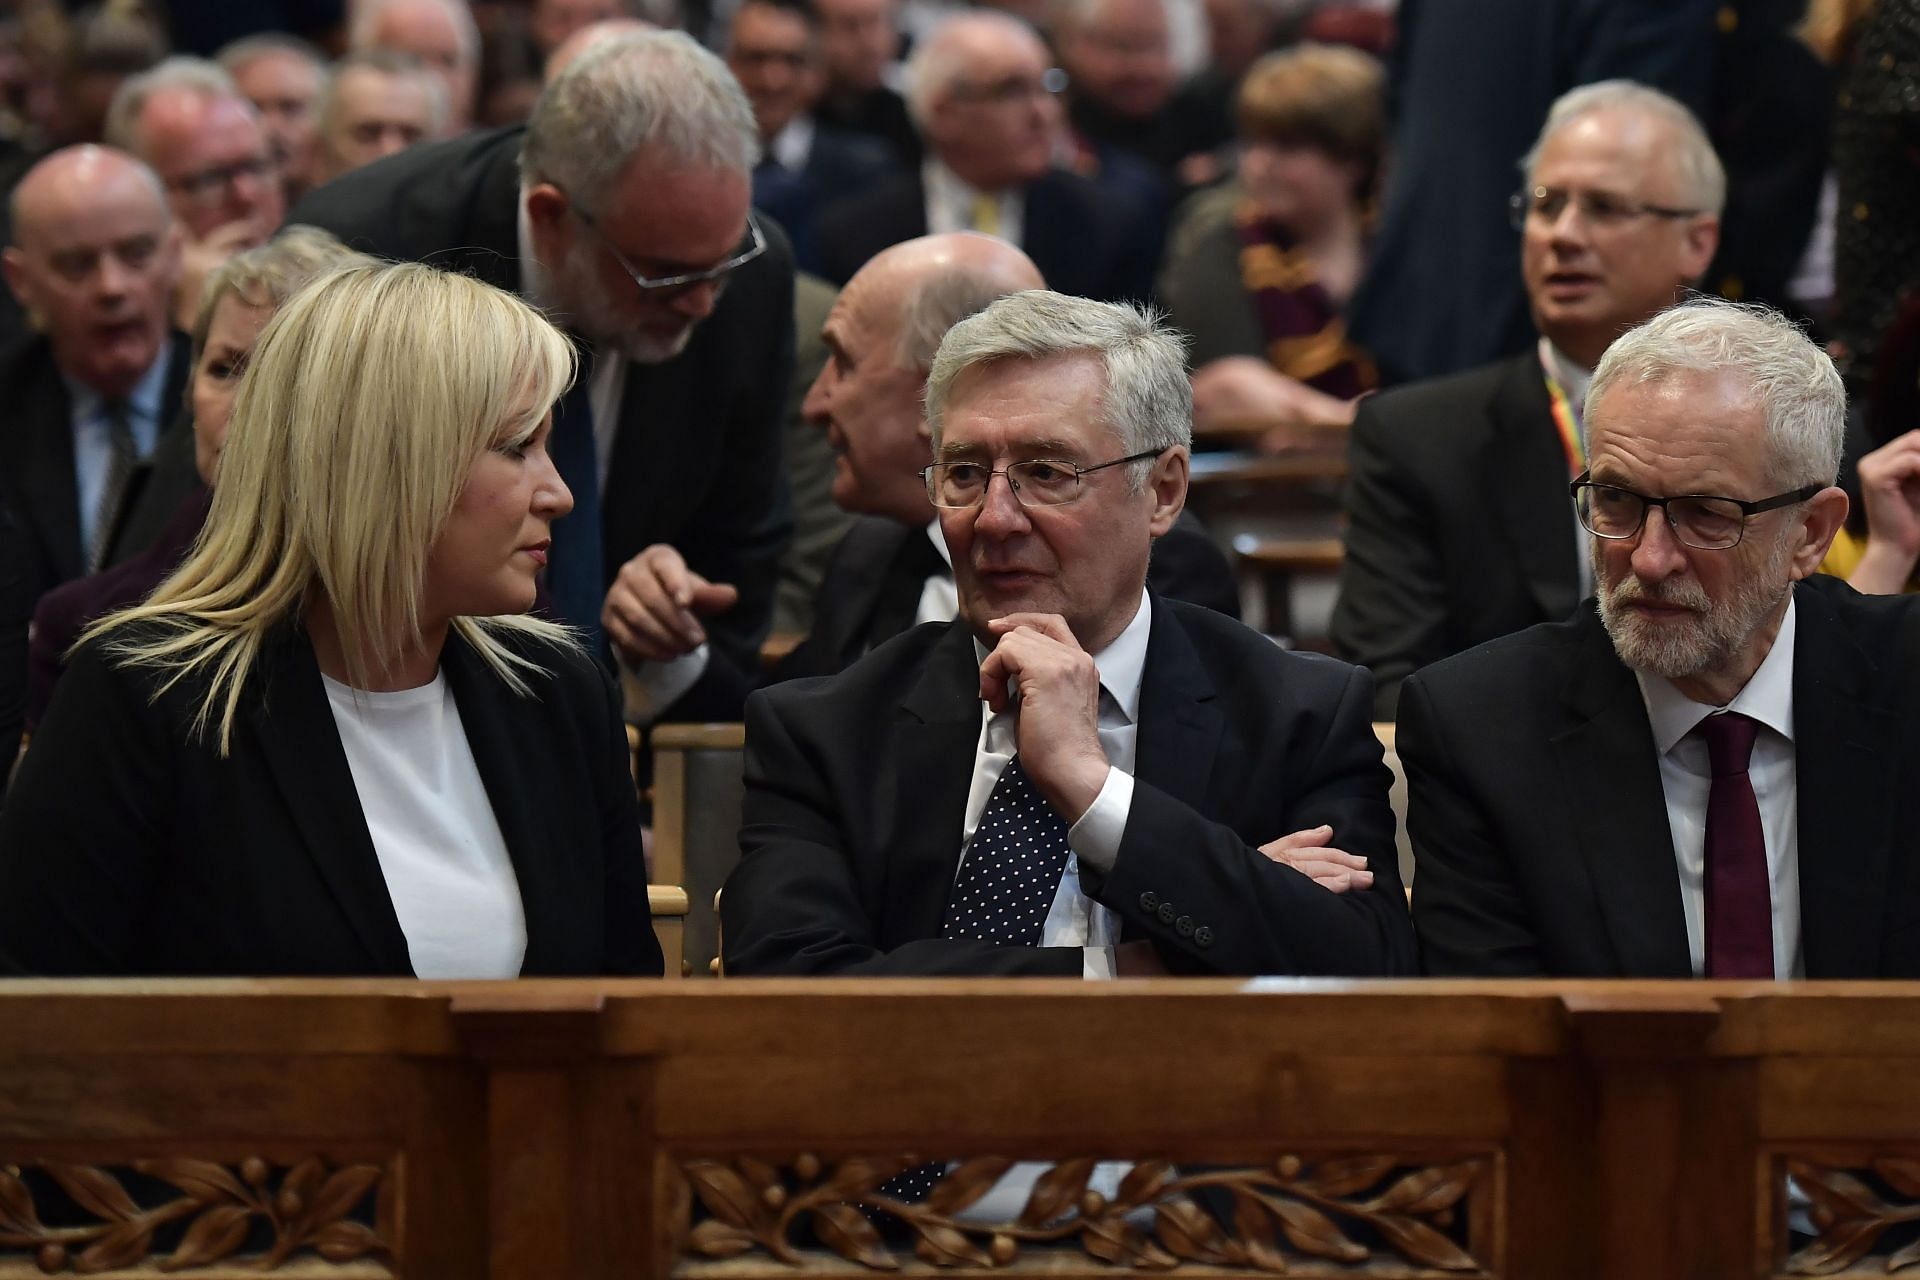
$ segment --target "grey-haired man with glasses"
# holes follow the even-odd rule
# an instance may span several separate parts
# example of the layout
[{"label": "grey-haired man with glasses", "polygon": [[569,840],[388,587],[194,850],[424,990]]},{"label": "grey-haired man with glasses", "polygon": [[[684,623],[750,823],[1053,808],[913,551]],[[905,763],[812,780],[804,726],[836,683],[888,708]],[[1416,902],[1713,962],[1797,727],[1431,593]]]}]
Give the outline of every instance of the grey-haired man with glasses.
[{"label": "grey-haired man with glasses", "polygon": [[307,196],[294,215],[381,257],[430,260],[523,294],[580,338],[584,350],[577,384],[556,408],[551,451],[576,500],[572,514],[555,524],[547,586],[556,614],[597,638],[604,633],[661,706],[687,683],[682,672],[623,650],[618,582],[623,569],[653,547],[671,546],[704,584],[711,642],[749,668],[769,622],[779,556],[791,528],[779,439],[793,356],[793,260],[784,235],[750,210],[750,175],[760,147],[751,105],[723,63],[680,33],[646,32],[607,39],[583,52],[547,85],[527,126],[425,144],[353,172]]},{"label": "grey-haired man with glasses", "polygon": [[1586,405],[1587,465],[1570,490],[1586,540],[1598,597],[1565,622],[1537,626],[1433,665],[1406,681],[1397,742],[1410,782],[1409,829],[1417,859],[1412,908],[1427,971],[1458,976],[1876,978],[1920,976],[1920,825],[1914,809],[1915,726],[1920,724],[1920,600],[1864,596],[1816,571],[1848,509],[1837,476],[1845,419],[1845,392],[1830,359],[1785,319],[1762,308],[1702,300],[1669,310],[1614,342],[1598,365]]},{"label": "grey-haired man with glasses", "polygon": [[1179,340],[1138,309],[1036,290],[1012,294],[948,330],[926,381],[933,461],[922,474],[953,564],[959,617],[898,635],[835,677],[782,684],[749,699],[742,858],[721,900],[728,968],[734,973],[1115,976],[1133,973],[1382,975],[1409,972],[1414,954],[1395,862],[1387,773],[1369,724],[1369,676],[1325,657],[1285,653],[1232,618],[1153,593],[1146,585],[1149,554],[1185,504],[1192,399]]}]

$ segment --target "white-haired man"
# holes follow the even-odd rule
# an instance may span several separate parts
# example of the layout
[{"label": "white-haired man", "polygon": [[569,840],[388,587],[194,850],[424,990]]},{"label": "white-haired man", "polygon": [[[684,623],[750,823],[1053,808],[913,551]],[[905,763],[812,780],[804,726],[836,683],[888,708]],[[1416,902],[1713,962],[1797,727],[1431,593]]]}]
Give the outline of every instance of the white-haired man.
[{"label": "white-haired man", "polygon": [[820,258],[826,276],[842,284],[881,249],[922,235],[968,230],[999,236],[1025,250],[1055,289],[1067,294],[1104,299],[1147,298],[1158,256],[1153,227],[1134,202],[1054,165],[1061,122],[1057,76],[1045,47],[1029,26],[1003,12],[966,12],[945,21],[916,49],[908,68],[910,107],[928,152],[918,170],[898,175],[826,209],[817,223]]},{"label": "white-haired man", "polygon": [[1331,631],[1335,654],[1371,668],[1379,685],[1377,718],[1392,720],[1401,680],[1421,666],[1490,639],[1568,615],[1586,594],[1581,537],[1564,485],[1584,467],[1581,408],[1592,370],[1614,337],[1671,305],[1705,271],[1717,245],[1725,175],[1704,130],[1682,104],[1654,90],[1620,80],[1575,89],[1556,102],[1524,167],[1525,182],[1512,204],[1522,238],[1522,269],[1540,338],[1536,349],[1487,368],[1399,389],[1361,402],[1351,430],[1346,553]]},{"label": "white-haired man", "polygon": [[793,271],[789,249],[778,229],[751,216],[748,185],[759,142],[751,106],[723,63],[680,33],[646,32],[597,43],[571,63],[544,90],[529,126],[420,146],[316,190],[294,213],[299,221],[333,231],[350,245],[385,257],[429,260],[467,271],[542,305],[593,348],[573,393],[557,407],[553,451],[575,497],[574,512],[555,525],[548,586],[559,617],[597,632],[614,572],[651,544],[670,543],[696,573],[726,589],[729,607],[712,621],[713,638],[742,668],[751,668],[770,617],[779,556],[790,525],[779,442],[793,353]]},{"label": "white-haired man", "polygon": [[422,64],[407,55],[381,51],[350,54],[338,62],[321,96],[317,112],[317,138],[312,169],[315,185],[324,184],[358,168],[444,133],[448,112],[443,83]]},{"label": "white-haired man", "polygon": [[351,38],[352,52],[388,51],[414,57],[442,81],[448,106],[446,134],[458,134],[470,127],[475,108],[481,49],[480,35],[467,0],[372,0],[358,7]]},{"label": "white-haired man", "polygon": [[952,559],[959,611],[955,621],[912,628],[832,679],[779,685],[749,699],[741,861],[722,898],[728,969],[745,974],[1012,974],[1097,977],[1126,972],[1404,974],[1415,962],[1395,864],[1386,772],[1370,728],[1367,673],[1323,657],[1285,653],[1237,621],[1146,589],[1149,552],[1184,507],[1192,406],[1179,341],[1135,308],[1031,290],[1005,298],[947,331],[927,383],[933,460],[923,477]]},{"label": "white-haired man", "polygon": [[1586,468],[1570,489],[1587,535],[1599,606],[1458,655],[1410,678],[1402,697],[1398,744],[1410,781],[1409,828],[1416,856],[1413,911],[1429,973],[1491,976],[1793,978],[1920,977],[1920,861],[1911,783],[1920,663],[1920,601],[1862,595],[1815,571],[1848,509],[1837,475],[1845,420],[1845,392],[1829,358],[1786,320],[1763,309],[1700,301],[1670,310],[1616,341],[1598,364],[1588,402]]}]

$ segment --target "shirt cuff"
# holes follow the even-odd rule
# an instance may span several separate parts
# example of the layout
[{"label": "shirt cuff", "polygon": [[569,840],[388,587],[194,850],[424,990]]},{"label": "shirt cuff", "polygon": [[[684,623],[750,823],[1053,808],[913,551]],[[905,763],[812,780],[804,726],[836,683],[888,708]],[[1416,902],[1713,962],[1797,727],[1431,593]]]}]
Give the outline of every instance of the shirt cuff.
[{"label": "shirt cuff", "polygon": [[705,673],[711,657],[709,645],[704,643],[693,650],[669,661],[641,663],[636,669],[617,657],[625,717],[631,724],[646,725],[658,718],[696,684]]},{"label": "shirt cuff", "polygon": [[1109,980],[1115,977],[1115,964],[1114,949],[1110,946],[1083,946],[1083,980]]},{"label": "shirt cuff", "polygon": [[1110,766],[1105,782],[1094,802],[1068,831],[1069,845],[1081,864],[1104,874],[1112,872],[1125,831],[1134,792],[1134,779],[1126,772]]}]

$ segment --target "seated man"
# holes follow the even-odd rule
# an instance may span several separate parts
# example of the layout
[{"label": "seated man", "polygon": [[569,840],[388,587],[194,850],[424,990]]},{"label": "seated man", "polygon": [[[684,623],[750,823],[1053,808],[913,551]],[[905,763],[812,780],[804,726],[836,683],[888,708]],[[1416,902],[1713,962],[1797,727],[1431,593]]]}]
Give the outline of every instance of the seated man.
[{"label": "seated man", "polygon": [[314,185],[320,185],[443,132],[447,109],[443,83],[420,63],[406,55],[381,50],[348,55],[339,62],[320,97],[314,165]]},{"label": "seated man", "polygon": [[[806,639],[774,667],[759,683],[837,673],[873,648],[919,622],[949,622],[957,611],[953,569],[921,473],[932,457],[923,409],[926,379],[939,343],[951,326],[1010,293],[1046,287],[1030,259],[1005,241],[965,232],[919,238],[885,250],[853,277],[828,314],[821,334],[832,357],[822,366],[801,408],[833,452],[832,502],[856,516],[827,561]],[[684,657],[702,634],[696,616],[706,602],[726,599],[666,546],[649,549],[623,572],[610,597],[616,639],[628,660],[685,662],[692,690],[660,719],[739,720],[749,683],[740,671],[718,662],[699,672],[700,658]],[[1239,616],[1237,582],[1224,554],[1192,514],[1183,510],[1168,534],[1154,545],[1147,585],[1157,593]]]},{"label": "seated man", "polygon": [[1615,80],[1574,90],[1556,102],[1525,165],[1526,183],[1514,206],[1528,296],[1541,337],[1536,350],[1482,369],[1400,389],[1360,402],[1352,427],[1346,554],[1330,633],[1336,655],[1372,669],[1378,685],[1376,719],[1392,719],[1401,680],[1426,664],[1492,638],[1567,616],[1591,588],[1582,580],[1581,536],[1563,486],[1583,468],[1581,406],[1590,372],[1616,336],[1669,306],[1704,272],[1715,250],[1725,176],[1703,129],[1679,102],[1642,86]]},{"label": "seated man", "polygon": [[952,624],[921,626],[883,645],[837,677],[779,685],[749,699],[741,859],[721,901],[728,968],[739,974],[1108,975],[1127,972],[1404,974],[1415,959],[1395,864],[1387,772],[1369,725],[1370,677],[1325,657],[1286,653],[1235,620],[1146,590],[1148,553],[1185,503],[1191,402],[1178,341],[1134,308],[1036,291],[1006,297],[947,332],[926,392],[935,461],[926,478],[954,564],[960,615]]},{"label": "seated man", "polygon": [[1676,307],[1617,340],[1599,363],[1588,399],[1588,471],[1573,487],[1598,586],[1598,606],[1441,661],[1406,682],[1397,743],[1410,783],[1409,827],[1416,857],[1414,915],[1428,972],[1460,976],[1886,978],[1920,976],[1920,864],[1911,790],[1920,623],[1914,598],[1868,598],[1815,571],[1848,508],[1835,482],[1841,454],[1846,396],[1831,360],[1780,316],[1713,300]]}]

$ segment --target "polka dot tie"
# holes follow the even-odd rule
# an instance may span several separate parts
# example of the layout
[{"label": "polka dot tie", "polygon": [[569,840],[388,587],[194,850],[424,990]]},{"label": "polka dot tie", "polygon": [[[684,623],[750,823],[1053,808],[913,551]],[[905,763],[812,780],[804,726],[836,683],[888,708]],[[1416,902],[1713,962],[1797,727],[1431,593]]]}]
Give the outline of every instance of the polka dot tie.
[{"label": "polka dot tie", "polygon": [[1068,824],[1036,790],[1017,755],[1011,759],[992,792],[950,898],[942,937],[1031,946],[1039,945],[1042,928],[1055,898],[1069,852]]}]

